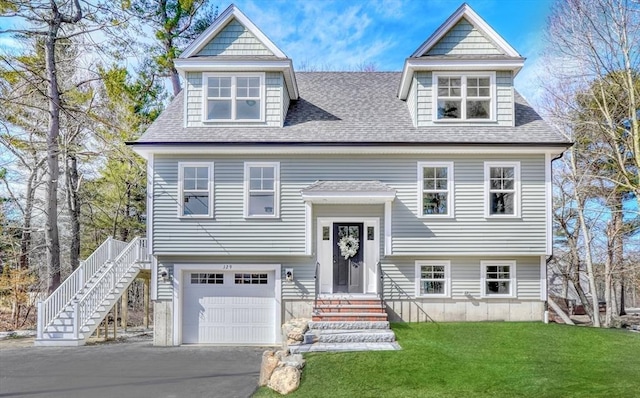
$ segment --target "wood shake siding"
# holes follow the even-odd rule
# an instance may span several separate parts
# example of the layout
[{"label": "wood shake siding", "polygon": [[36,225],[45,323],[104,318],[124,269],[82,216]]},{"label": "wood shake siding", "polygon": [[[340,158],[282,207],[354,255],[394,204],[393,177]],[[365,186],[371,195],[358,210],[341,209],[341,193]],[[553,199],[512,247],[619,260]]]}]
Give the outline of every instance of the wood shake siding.
[{"label": "wood shake siding", "polygon": [[416,109],[417,107],[416,124],[418,127],[423,126],[433,125],[432,120],[432,72],[415,72],[416,90]]},{"label": "wood shake siding", "polygon": [[234,19],[227,24],[220,32],[217,36],[204,46],[197,56],[215,56],[219,55],[234,56],[270,56],[275,55],[269,50],[252,34],[242,25]]},{"label": "wood shake siding", "polygon": [[[321,156],[317,155],[291,156],[284,158],[257,156],[241,159],[230,156],[206,157],[179,157],[157,156],[155,162],[153,232],[154,252],[159,254],[178,253],[188,254],[235,255],[261,254],[278,255],[305,255],[305,208],[300,191],[317,180],[379,180],[397,191],[392,217],[392,246],[394,255],[473,253],[539,255],[545,254],[545,210],[544,155],[496,156],[464,155],[395,156],[381,155]],[[505,219],[484,218],[484,160],[521,162],[521,217]],[[417,161],[453,161],[455,177],[454,200],[455,218],[418,218]],[[247,219],[243,218],[244,202],[244,161],[280,161],[280,219]],[[214,218],[181,218],[177,217],[178,185],[178,161],[199,161],[214,162]],[[357,216],[382,217],[383,206],[338,206],[329,211],[330,206],[314,205],[313,217],[350,215]]]},{"label": "wood shake siding", "polygon": [[428,56],[447,55],[498,55],[502,54],[493,42],[488,39],[463,17],[427,54]]},{"label": "wood shake siding", "polygon": [[203,100],[203,95],[202,88],[203,90],[202,73],[200,72],[186,72],[186,99],[187,103],[186,108],[187,116],[186,114],[187,127],[201,126],[203,116],[202,112]]}]

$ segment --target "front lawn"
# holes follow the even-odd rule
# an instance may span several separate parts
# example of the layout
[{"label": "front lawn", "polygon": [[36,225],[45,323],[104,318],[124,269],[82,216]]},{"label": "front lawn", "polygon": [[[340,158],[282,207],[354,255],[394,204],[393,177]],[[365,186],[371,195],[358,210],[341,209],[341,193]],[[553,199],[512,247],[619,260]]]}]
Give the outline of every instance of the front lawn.
[{"label": "front lawn", "polygon": [[[640,395],[640,334],[621,330],[609,330],[551,324],[531,323],[423,323],[419,324],[393,324],[392,327],[403,350],[399,351],[345,353],[317,353],[305,355],[307,363],[299,390],[288,396],[293,397],[565,397],[631,397]],[[260,388],[253,397],[274,397],[280,395],[266,388]]]}]

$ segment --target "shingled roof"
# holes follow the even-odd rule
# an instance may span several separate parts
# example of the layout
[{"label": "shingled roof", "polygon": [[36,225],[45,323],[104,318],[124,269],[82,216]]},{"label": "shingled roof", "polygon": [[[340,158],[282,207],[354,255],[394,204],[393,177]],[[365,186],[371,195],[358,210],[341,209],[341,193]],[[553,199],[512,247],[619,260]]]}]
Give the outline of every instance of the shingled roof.
[{"label": "shingled roof", "polygon": [[395,96],[401,75],[397,72],[297,72],[296,76],[300,95],[299,100],[291,102],[283,127],[260,126],[232,127],[211,126],[184,128],[183,94],[179,94],[161,115],[134,144],[278,144],[370,144],[419,144],[442,145],[473,144],[522,145],[568,145],[569,141],[549,126],[516,91],[515,94],[515,127],[509,127],[482,125],[470,127],[458,126],[450,124],[430,127],[414,127],[406,103]]}]

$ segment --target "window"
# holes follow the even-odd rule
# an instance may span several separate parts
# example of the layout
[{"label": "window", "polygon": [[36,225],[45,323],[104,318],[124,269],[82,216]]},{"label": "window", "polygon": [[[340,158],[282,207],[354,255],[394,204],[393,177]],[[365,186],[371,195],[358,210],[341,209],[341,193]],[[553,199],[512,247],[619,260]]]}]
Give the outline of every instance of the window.
[{"label": "window", "polygon": [[190,280],[191,284],[223,284],[224,282],[223,273],[191,273]]},{"label": "window", "polygon": [[482,273],[482,290],[483,296],[491,297],[496,296],[506,296],[511,297],[516,296],[515,291],[515,276],[516,266],[515,261],[481,261]]},{"label": "window", "polygon": [[235,284],[268,284],[268,276],[266,273],[254,274],[245,273],[241,274],[242,273],[235,273]]},{"label": "window", "polygon": [[438,297],[450,297],[450,261],[416,261],[416,296],[420,296],[427,297],[431,296]]},{"label": "window", "polygon": [[245,217],[279,217],[279,163],[245,163]]},{"label": "window", "polygon": [[212,186],[213,164],[209,163],[179,163],[179,187],[180,191],[179,200],[179,217],[210,217],[213,215]]},{"label": "window", "polygon": [[240,74],[236,75],[220,74],[211,74],[203,73],[205,109],[204,116],[204,121],[263,121],[264,75],[258,74]]},{"label": "window", "polygon": [[448,217],[453,216],[453,163],[449,162],[418,162],[418,191],[419,215],[423,217],[430,217],[443,216]]},{"label": "window", "polygon": [[434,83],[434,95],[437,106],[437,112],[434,112],[434,120],[438,121],[449,120],[456,120],[460,121],[469,120],[478,121],[495,119],[493,114],[495,95],[495,73],[455,75],[444,75],[434,73],[433,79]]},{"label": "window", "polygon": [[519,212],[520,170],[520,166],[519,162],[509,162],[505,163],[493,162],[485,162],[485,180],[486,202],[485,211],[487,217],[500,216],[519,217]]}]

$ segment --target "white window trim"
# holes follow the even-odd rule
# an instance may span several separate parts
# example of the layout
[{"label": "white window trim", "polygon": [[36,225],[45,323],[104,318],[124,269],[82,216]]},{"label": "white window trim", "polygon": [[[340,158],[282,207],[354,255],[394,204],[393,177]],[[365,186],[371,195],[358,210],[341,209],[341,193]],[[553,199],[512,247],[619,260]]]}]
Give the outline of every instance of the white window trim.
[{"label": "white window trim", "polygon": [[[454,201],[454,162],[418,162],[417,165],[417,205],[418,203],[417,213],[418,217],[431,219],[434,218],[453,218],[455,213],[454,208],[455,208]],[[424,170],[425,167],[447,167],[447,188],[448,214],[423,214],[423,192],[424,188],[423,184]]]},{"label": "white window trim", "polygon": [[[264,122],[266,117],[266,74],[263,72],[245,72],[231,73],[225,72],[215,73],[211,72],[209,73],[202,73],[202,122],[207,123],[234,123],[238,122],[249,123]],[[258,77],[260,80],[260,99],[261,103],[260,110],[260,119],[235,119],[236,109],[235,103],[236,95],[236,77]],[[207,119],[208,109],[207,110],[208,93],[208,77],[232,77],[231,94],[231,99],[232,119]]]},{"label": "white window trim", "polygon": [[[462,72],[458,73],[452,72],[434,72],[432,78],[432,121],[438,123],[456,123],[467,122],[480,123],[495,122],[497,119],[497,98],[496,75],[496,71],[488,71],[484,72]],[[470,119],[466,118],[466,77],[489,77],[490,81],[490,91],[491,95],[490,102],[490,117],[487,119]],[[438,106],[438,77],[459,77],[462,79],[461,90],[461,119],[439,119],[437,110]]]},{"label": "white window trim", "polygon": [[[512,162],[492,162],[484,162],[484,186],[485,218],[521,218],[521,177],[520,162],[516,161]],[[514,214],[490,214],[490,200],[489,196],[490,190],[490,167],[514,167],[514,188],[515,192],[514,203]]]},{"label": "white window trim", "polygon": [[[245,162],[244,167],[244,217],[253,219],[256,218],[264,218],[271,219],[280,217],[280,162]],[[249,215],[250,185],[250,175],[249,171],[251,167],[274,167],[274,215]]]},{"label": "white window trim", "polygon": [[[177,216],[180,218],[212,218],[214,214],[214,164],[213,162],[179,162],[178,165],[179,170],[178,183],[178,203]],[[208,167],[208,176],[209,210],[208,214],[187,215],[183,214],[184,204],[184,167]]]},{"label": "white window trim", "polygon": [[[419,260],[415,262],[415,297],[423,297],[427,298],[431,297],[436,298],[451,298],[451,262],[448,260]],[[444,293],[440,294],[420,294],[421,268],[422,266],[444,266],[445,272],[444,289]]]},{"label": "white window trim", "polygon": [[[516,298],[517,296],[516,260],[482,260],[481,263],[481,298]],[[509,287],[510,292],[507,294],[487,294],[486,287],[486,266],[510,266],[510,270]]]}]

